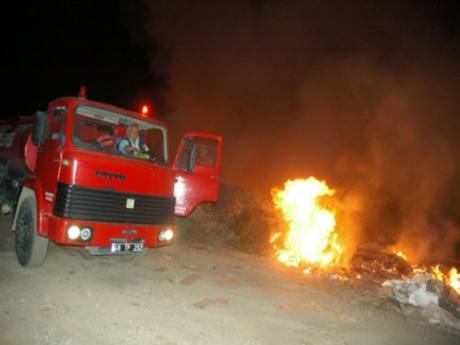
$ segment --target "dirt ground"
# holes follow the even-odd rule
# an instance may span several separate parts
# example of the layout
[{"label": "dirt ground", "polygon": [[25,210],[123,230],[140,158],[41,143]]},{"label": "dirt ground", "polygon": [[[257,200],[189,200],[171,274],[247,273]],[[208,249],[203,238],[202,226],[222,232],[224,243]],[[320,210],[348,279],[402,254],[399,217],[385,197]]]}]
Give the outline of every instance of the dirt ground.
[{"label": "dirt ground", "polygon": [[225,249],[181,243],[162,249],[150,250],[144,257],[90,257],[82,250],[51,246],[45,264],[37,269],[26,270],[20,267],[15,257],[12,235],[9,231],[10,219],[1,218],[0,224],[0,344],[54,344],[58,345],[89,344],[311,344],[460,344],[460,336],[440,327],[425,324],[416,309],[402,308],[370,291],[354,288],[343,282],[307,277],[279,266],[272,260]]}]

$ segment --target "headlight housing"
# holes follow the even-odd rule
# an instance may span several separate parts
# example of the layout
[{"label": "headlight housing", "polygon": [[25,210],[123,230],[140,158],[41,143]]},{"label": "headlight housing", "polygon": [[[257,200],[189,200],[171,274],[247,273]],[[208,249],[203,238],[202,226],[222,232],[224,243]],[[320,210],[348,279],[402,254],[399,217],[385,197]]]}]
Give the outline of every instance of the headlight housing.
[{"label": "headlight housing", "polygon": [[166,229],[160,231],[159,236],[158,235],[159,242],[170,242],[174,237],[174,230],[170,228],[166,228]]},{"label": "headlight housing", "polygon": [[79,226],[75,225],[71,225],[68,229],[67,231],[67,235],[70,240],[76,240],[80,237],[80,233],[81,231]]},{"label": "headlight housing", "polygon": [[81,229],[80,234],[80,238],[81,240],[86,242],[91,240],[93,236],[93,232],[91,228],[85,227]]},{"label": "headlight housing", "polygon": [[88,227],[81,227],[81,228],[77,225],[71,225],[67,230],[67,236],[71,241],[80,240],[86,242],[88,242],[92,240],[93,236],[93,229],[92,229]]}]

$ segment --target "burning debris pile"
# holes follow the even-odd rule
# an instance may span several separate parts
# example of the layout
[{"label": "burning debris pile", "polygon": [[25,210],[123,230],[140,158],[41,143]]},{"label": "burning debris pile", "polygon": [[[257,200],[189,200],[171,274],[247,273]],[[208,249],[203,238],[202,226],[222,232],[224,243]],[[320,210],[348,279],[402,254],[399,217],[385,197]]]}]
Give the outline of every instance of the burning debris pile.
[{"label": "burning debris pile", "polygon": [[438,305],[440,295],[442,295],[444,291],[444,287],[441,281],[435,279],[427,272],[415,273],[412,277],[404,277],[401,279],[386,280],[381,286],[390,288],[389,294],[395,298],[398,302],[411,305],[424,307],[431,303]]},{"label": "burning debris pile", "polygon": [[354,254],[350,264],[350,268],[353,273],[359,274],[360,277],[365,277],[374,281],[380,285],[382,281],[399,278],[403,275],[407,275],[412,272],[412,268],[404,258],[397,254],[381,252],[374,250],[364,250],[360,249]]},{"label": "burning debris pile", "polygon": [[[400,279],[394,279],[385,281],[382,285],[382,290],[385,295],[393,298],[402,304],[411,305],[423,308],[422,312],[422,316],[426,318],[430,324],[444,324],[460,331],[460,296],[454,287],[450,285],[444,280],[440,280],[434,275],[426,271],[422,271],[409,276],[405,276]],[[459,277],[456,277],[458,283]]]},{"label": "burning debris pile", "polygon": [[306,179],[288,180],[283,189],[274,189],[273,194],[274,207],[281,211],[285,224],[271,239],[276,258],[282,263],[288,266],[301,268],[306,275],[315,272],[330,275],[333,279],[350,280],[363,279],[382,285],[386,296],[394,298],[400,303],[423,307],[423,314],[431,323],[443,323],[460,330],[460,275],[454,266],[445,274],[438,265],[427,268],[412,265],[401,250],[391,253],[375,250],[359,250],[354,253],[350,262],[343,262],[344,253],[349,249],[345,243],[341,242],[340,234],[336,231],[336,217],[337,211],[331,198],[335,193],[325,182],[310,177]]},{"label": "burning debris pile", "polygon": [[387,296],[393,298],[402,304],[411,305],[423,308],[422,314],[430,323],[437,324],[445,324],[460,331],[460,275],[454,266],[446,274],[438,265],[430,267],[418,267],[417,265],[411,266],[402,252],[395,254],[400,257],[410,268],[410,272],[400,273],[402,277],[387,280],[382,283],[382,292]]}]

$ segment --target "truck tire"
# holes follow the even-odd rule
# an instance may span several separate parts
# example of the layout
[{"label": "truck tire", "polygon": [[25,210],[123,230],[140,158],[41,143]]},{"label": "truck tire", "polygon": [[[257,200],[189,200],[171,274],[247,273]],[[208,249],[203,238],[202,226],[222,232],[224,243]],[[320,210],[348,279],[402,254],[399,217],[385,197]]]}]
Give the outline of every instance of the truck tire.
[{"label": "truck tire", "polygon": [[45,259],[48,248],[48,239],[38,235],[37,228],[37,210],[35,198],[29,197],[24,199],[19,207],[15,235],[15,246],[17,259],[21,266],[28,268],[36,267],[41,265]]}]

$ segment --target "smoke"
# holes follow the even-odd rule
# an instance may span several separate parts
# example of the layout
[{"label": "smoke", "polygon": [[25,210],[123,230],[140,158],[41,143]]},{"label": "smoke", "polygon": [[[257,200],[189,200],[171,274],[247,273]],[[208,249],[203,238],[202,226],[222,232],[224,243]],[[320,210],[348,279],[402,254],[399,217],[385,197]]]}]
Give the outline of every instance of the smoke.
[{"label": "smoke", "polygon": [[359,236],[361,242],[385,245],[403,244],[419,260],[453,258],[458,240],[459,201],[458,164],[460,123],[458,115],[460,103],[456,94],[459,79],[458,52],[453,48],[459,42],[446,21],[446,10],[439,5],[417,1],[312,1],[250,0],[227,3],[212,1],[146,1],[148,34],[160,53],[152,59],[152,72],[165,74],[169,86],[165,90],[165,117],[176,135],[191,128],[225,134],[223,180],[269,196],[272,187],[280,185],[288,178],[315,176],[325,179],[337,188],[342,199],[346,223],[353,227],[353,236]]}]

